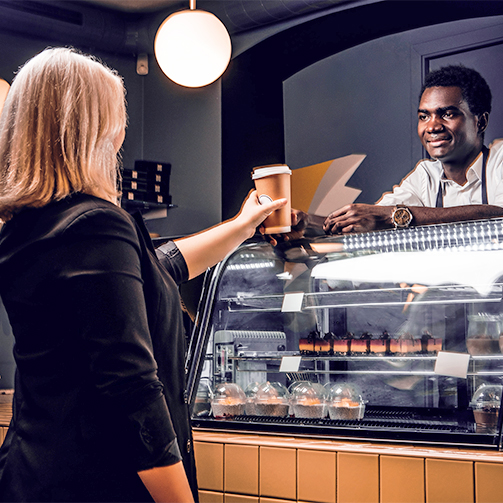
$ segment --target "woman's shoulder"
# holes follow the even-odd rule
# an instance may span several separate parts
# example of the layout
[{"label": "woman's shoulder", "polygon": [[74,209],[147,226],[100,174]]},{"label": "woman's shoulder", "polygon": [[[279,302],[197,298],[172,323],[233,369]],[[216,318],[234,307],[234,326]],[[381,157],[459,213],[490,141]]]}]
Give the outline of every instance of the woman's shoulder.
[{"label": "woman's shoulder", "polygon": [[79,193],[51,203],[41,208],[31,208],[21,211],[5,224],[0,241],[0,245],[6,246],[10,249],[24,248],[35,242],[41,242],[60,238],[91,237],[114,237],[138,243],[138,236],[134,220],[127,212],[112,203],[94,196]]},{"label": "woman's shoulder", "polygon": [[62,201],[58,207],[54,208],[52,215],[46,215],[48,223],[48,229],[51,234],[66,237],[91,238],[95,239],[106,238],[121,239],[138,246],[139,242],[138,230],[133,217],[124,210],[108,201],[97,197],[85,194],[77,194]]},{"label": "woman's shoulder", "polygon": [[128,213],[118,206],[101,198],[86,194],[77,193],[53,204],[52,208],[48,206],[47,211],[49,215],[53,215],[62,222],[63,227],[69,227],[91,220],[93,224],[100,222],[105,224],[113,220],[122,221],[126,225],[134,227],[134,220]]}]

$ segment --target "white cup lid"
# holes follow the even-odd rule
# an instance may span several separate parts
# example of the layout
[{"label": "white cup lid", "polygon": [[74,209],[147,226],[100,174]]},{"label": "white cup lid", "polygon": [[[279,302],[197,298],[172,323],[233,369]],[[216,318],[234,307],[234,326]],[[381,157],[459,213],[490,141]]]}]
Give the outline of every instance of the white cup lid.
[{"label": "white cup lid", "polygon": [[259,168],[255,168],[252,175],[252,179],[256,179],[279,174],[290,174],[290,176],[292,172],[287,165],[272,165],[268,166]]}]

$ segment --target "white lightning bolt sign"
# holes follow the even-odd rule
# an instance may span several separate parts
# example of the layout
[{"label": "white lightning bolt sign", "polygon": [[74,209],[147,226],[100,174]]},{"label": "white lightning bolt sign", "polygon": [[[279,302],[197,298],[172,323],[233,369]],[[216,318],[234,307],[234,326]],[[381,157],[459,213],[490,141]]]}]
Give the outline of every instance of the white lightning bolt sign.
[{"label": "white lightning bolt sign", "polygon": [[360,165],[367,155],[362,154],[354,154],[333,160],[320,182],[311,202],[308,213],[324,216],[341,207],[347,204],[353,203],[361,192],[361,190],[345,186],[348,180]]}]

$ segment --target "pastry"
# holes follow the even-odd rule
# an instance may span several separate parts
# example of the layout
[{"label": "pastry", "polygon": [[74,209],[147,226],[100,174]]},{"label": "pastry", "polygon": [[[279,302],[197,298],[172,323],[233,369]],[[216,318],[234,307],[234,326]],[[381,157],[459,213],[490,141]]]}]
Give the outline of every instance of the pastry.
[{"label": "pastry", "polygon": [[434,338],[429,332],[425,331],[421,337],[421,353],[437,353],[442,350],[442,339],[438,338]]},{"label": "pastry", "polygon": [[299,338],[299,349],[301,353],[306,354],[311,354],[315,352],[315,343],[319,335],[317,331],[313,331],[305,338]]},{"label": "pastry", "polygon": [[330,342],[331,341],[324,338],[316,338],[314,341],[314,351],[320,354],[329,354],[331,350],[331,346]]},{"label": "pastry", "polygon": [[388,350],[388,341],[383,339],[371,339],[370,342],[370,353],[379,354],[384,354],[389,351]]},{"label": "pastry", "polygon": [[369,345],[371,334],[365,333],[361,335],[360,339],[351,339],[350,349],[351,353],[355,354],[367,354],[369,351]]}]

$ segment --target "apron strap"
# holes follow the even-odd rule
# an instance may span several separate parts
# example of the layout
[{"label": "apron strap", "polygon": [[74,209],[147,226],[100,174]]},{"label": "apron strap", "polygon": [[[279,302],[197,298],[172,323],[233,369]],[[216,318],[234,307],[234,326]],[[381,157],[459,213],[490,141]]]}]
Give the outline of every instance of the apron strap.
[{"label": "apron strap", "polygon": [[[487,161],[488,159],[489,149],[485,146],[482,147],[483,159],[483,163],[481,179],[482,204],[488,204],[487,192],[486,171]],[[440,180],[437,195],[435,208],[443,208],[443,198],[442,183]]]}]

